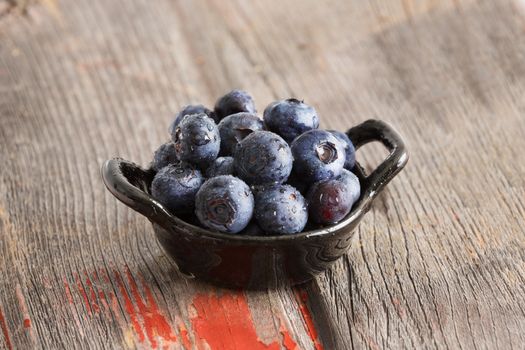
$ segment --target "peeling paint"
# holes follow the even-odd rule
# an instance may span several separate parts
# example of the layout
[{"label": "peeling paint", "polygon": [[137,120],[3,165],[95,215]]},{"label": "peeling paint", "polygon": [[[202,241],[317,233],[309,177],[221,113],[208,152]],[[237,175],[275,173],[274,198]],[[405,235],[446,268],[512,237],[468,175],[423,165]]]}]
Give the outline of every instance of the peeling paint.
[{"label": "peeling paint", "polygon": [[280,319],[280,330],[279,330],[283,338],[282,343],[282,344],[286,350],[299,350],[299,348],[296,342],[294,341],[289,332],[285,327],[282,319]]},{"label": "peeling paint", "polygon": [[34,335],[32,334],[31,325],[31,321],[29,313],[25,299],[21,286],[17,282],[16,289],[16,295],[20,308],[22,312],[23,320],[23,324],[24,328],[28,330],[32,338],[34,338]]},{"label": "peeling paint", "polygon": [[139,313],[142,319],[144,328],[151,345],[153,348],[157,348],[158,344],[157,338],[159,338],[165,343],[170,344],[176,341],[176,337],[165,317],[160,312],[150,289],[144,281],[142,281],[142,285],[146,298],[146,303],[141,297],[138,286],[133,277],[129,269],[126,269],[126,274],[131,290],[133,296],[138,307]]},{"label": "peeling paint", "polygon": [[67,299],[70,305],[71,305],[74,303],[70,288],[69,284],[64,276],[63,280],[66,296]]},{"label": "peeling paint", "polygon": [[184,348],[184,349],[188,350],[192,349],[192,345],[188,335],[188,331],[187,331],[186,327],[183,322],[180,322],[179,327],[179,332],[181,337],[181,341]]},{"label": "peeling paint", "polygon": [[90,316],[92,316],[92,312],[89,300],[82,283],[78,275],[79,274],[74,274],[74,277],[78,290],[82,297],[88,314]]},{"label": "peeling paint", "polygon": [[145,342],[145,336],[138,320],[137,313],[134,306],[132,301],[128,294],[123,281],[118,271],[114,271],[115,278],[121,294],[124,299],[124,303],[125,311],[129,317],[133,328],[135,333],[138,337],[139,342]]},{"label": "peeling paint", "polygon": [[306,291],[302,290],[296,290],[296,299],[299,305],[299,309],[300,311],[306,326],[306,330],[313,342],[316,350],[322,350],[324,349],[318,338],[318,336],[312,316],[308,307],[306,304],[308,297]]},{"label": "peeling paint", "polygon": [[9,333],[9,330],[6,323],[2,309],[0,307],[0,327],[4,336],[5,342],[8,349],[11,350],[13,349]]},{"label": "peeling paint", "polygon": [[218,296],[214,294],[197,294],[194,298],[191,307],[195,308],[196,314],[191,320],[196,341],[199,349],[208,347],[215,350],[226,349],[247,349],[254,350],[281,349],[281,345],[285,346],[289,350],[297,346],[286,330],[280,329],[286,344],[281,344],[281,340],[276,340],[267,345],[257,336],[250,310],[244,293],[229,293]]},{"label": "peeling paint", "polygon": [[96,294],[92,283],[87,272],[84,272],[85,276],[85,282],[87,286],[89,294],[90,300],[90,304],[93,311],[93,312],[98,313],[100,312],[100,308],[98,304]]}]

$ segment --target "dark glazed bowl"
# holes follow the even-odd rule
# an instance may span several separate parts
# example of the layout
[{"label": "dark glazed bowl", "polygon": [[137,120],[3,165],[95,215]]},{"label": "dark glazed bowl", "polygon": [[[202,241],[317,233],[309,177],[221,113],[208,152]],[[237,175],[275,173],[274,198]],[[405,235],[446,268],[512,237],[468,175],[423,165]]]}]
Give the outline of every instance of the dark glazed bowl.
[{"label": "dark glazed bowl", "polygon": [[357,148],[372,141],[380,141],[391,153],[370,175],[366,175],[360,165],[356,165],[354,171],[361,180],[361,197],[344,220],[333,226],[309,230],[295,235],[279,236],[263,236],[231,235],[210,231],[191,224],[171,214],[149,194],[149,189],[154,173],[151,169],[145,170],[130,162],[120,159],[107,160],[102,169],[103,179],[109,191],[122,202],[145,216],[152,222],[157,238],[183,274],[227,287],[240,287],[254,289],[271,288],[287,284],[297,284],[307,281],[326,269],[349,249],[354,230],[365,214],[370,208],[374,199],[384,187],[407,163],[408,155],[403,142],[399,135],[388,125],[381,121],[370,120],[350,129],[347,134]]}]

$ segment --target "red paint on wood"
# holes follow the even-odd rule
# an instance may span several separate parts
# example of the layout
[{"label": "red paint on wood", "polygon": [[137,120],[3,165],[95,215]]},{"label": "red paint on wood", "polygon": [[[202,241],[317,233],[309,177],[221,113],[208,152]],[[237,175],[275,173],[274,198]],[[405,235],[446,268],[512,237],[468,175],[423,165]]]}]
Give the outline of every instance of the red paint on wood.
[{"label": "red paint on wood", "polygon": [[280,349],[280,343],[275,341],[267,345],[260,340],[257,335],[245,296],[241,293],[234,294],[224,294],[220,296],[209,294],[199,294],[194,297],[192,304],[198,314],[191,320],[196,339],[200,348],[204,348],[206,343],[209,348],[216,350],[225,349],[248,349],[255,350]]},{"label": "red paint on wood", "polygon": [[100,309],[100,308],[97,302],[96,294],[92,283],[87,273],[88,272],[84,272],[86,277],[85,281],[90,295],[90,304],[92,308],[95,313],[99,313]]},{"label": "red paint on wood", "polygon": [[99,268],[100,276],[102,276],[102,277],[104,281],[104,282],[109,283],[110,283],[110,279],[108,274],[106,270],[102,268]]},{"label": "red paint on wood", "polygon": [[116,282],[124,299],[124,306],[126,312],[130,318],[131,322],[136,334],[137,334],[138,338],[141,343],[145,341],[145,336],[138,321],[137,314],[135,308],[131,299],[128,294],[119,272],[118,271],[114,271]]},{"label": "red paint on wood", "polygon": [[95,269],[92,274],[92,280],[97,282],[100,281],[98,273],[96,270],[97,269]]},{"label": "red paint on wood", "polygon": [[318,338],[318,336],[313,320],[312,316],[308,307],[306,304],[308,297],[306,291],[302,290],[296,290],[296,299],[299,305],[299,309],[301,313],[306,326],[306,330],[313,342],[316,350],[323,350],[323,347]]},{"label": "red paint on wood", "polygon": [[139,313],[142,318],[145,331],[152,347],[156,349],[158,345],[157,338],[162,339],[164,343],[171,343],[176,341],[176,337],[165,317],[160,312],[150,289],[144,281],[142,281],[143,288],[146,298],[146,303],[142,298],[138,286],[133,277],[129,269],[126,269],[126,273],[132,294],[138,307]]},{"label": "red paint on wood", "polygon": [[[71,307],[73,305],[74,301],[69,284],[66,278],[64,277],[63,276],[63,280],[65,291],[66,297]],[[77,313],[73,311],[72,316],[73,314],[73,320],[74,320],[77,327],[78,332],[83,336],[84,336],[83,328],[82,327],[78,318],[78,317]]]},{"label": "red paint on wood", "polygon": [[16,294],[20,308],[22,312],[23,318],[23,322],[24,328],[28,329],[29,328],[31,327],[31,322],[28,309],[25,300],[20,284],[16,284]]},{"label": "red paint on wood", "polygon": [[63,280],[66,296],[67,299],[70,305],[72,305],[74,301],[73,300],[73,299],[69,285],[65,277],[64,276]]},{"label": "red paint on wood", "polygon": [[98,297],[100,301],[100,303],[104,309],[108,309],[108,306],[105,294],[104,294],[103,290],[98,290]]},{"label": "red paint on wood", "polygon": [[193,349],[192,348],[192,345],[189,337],[188,332],[184,324],[184,323],[181,322],[179,325],[179,331],[181,338],[182,346],[183,344],[184,349],[189,350]]},{"label": "red paint on wood", "polygon": [[78,289],[84,301],[84,303],[86,307],[87,312],[89,316],[92,316],[92,312],[89,300],[87,295],[85,291],[81,281],[78,275],[76,274],[74,274],[75,281]]},{"label": "red paint on wood", "polygon": [[297,344],[293,339],[288,331],[284,326],[282,319],[280,321],[280,332],[282,336],[283,339],[282,344],[286,350],[298,350],[299,348]]},{"label": "red paint on wood", "polygon": [[10,350],[14,349],[12,347],[12,346],[9,333],[9,330],[6,323],[3,313],[2,309],[0,307],[0,326],[2,330],[7,348]]},{"label": "red paint on wood", "polygon": [[119,324],[124,325],[125,323],[121,316],[121,314],[119,308],[119,304],[117,299],[115,295],[112,291],[109,291],[108,294],[110,302],[109,303],[111,309],[115,317],[115,318]]},{"label": "red paint on wood", "polygon": [[107,302],[106,297],[103,291],[101,290],[98,291],[99,298],[103,308],[106,310],[110,309],[109,308],[109,306]]},{"label": "red paint on wood", "polygon": [[283,336],[283,346],[284,346],[286,350],[294,350],[298,349],[298,346],[291,336],[287,330],[283,331],[280,332]]}]

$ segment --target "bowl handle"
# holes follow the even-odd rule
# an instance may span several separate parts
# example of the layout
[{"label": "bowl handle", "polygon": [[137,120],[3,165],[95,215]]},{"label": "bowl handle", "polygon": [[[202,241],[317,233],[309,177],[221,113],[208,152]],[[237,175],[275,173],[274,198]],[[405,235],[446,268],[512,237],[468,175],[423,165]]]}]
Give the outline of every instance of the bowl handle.
[{"label": "bowl handle", "polygon": [[365,180],[364,188],[366,188],[372,198],[376,196],[403,168],[406,164],[409,158],[405,145],[400,135],[390,126],[386,123],[378,120],[370,119],[348,130],[347,134],[355,146],[356,150],[362,146],[370,142],[377,141],[381,142],[390,152],[386,159],[374,170],[370,174],[365,176]]},{"label": "bowl handle", "polygon": [[102,167],[102,174],[103,180],[107,188],[115,197],[128,206],[144,215],[149,219],[162,225],[167,225],[173,221],[172,217],[161,204],[156,201],[148,192],[148,188],[154,175],[153,171],[149,170],[145,170],[133,163],[119,158],[114,158],[105,162]]}]

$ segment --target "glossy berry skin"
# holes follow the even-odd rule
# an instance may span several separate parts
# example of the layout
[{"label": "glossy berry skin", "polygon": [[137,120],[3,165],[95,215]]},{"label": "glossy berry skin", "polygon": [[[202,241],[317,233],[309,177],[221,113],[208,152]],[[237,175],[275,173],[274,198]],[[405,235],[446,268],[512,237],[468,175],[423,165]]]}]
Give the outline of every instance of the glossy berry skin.
[{"label": "glossy berry skin", "polygon": [[289,146],[280,136],[268,131],[257,131],[252,133],[241,141],[235,151],[234,156],[234,165],[235,173],[242,179],[251,185],[260,185],[274,183],[284,183],[288,178],[292,169],[293,161],[292,154]]},{"label": "glossy berry skin", "polygon": [[197,194],[195,204],[195,213],[200,223],[207,228],[221,232],[235,234],[243,230],[248,224],[252,218],[254,206],[254,197],[248,186],[241,180],[235,177],[228,175],[224,175],[208,179],[201,187]]},{"label": "glossy berry skin", "polygon": [[316,129],[319,127],[319,120],[316,112],[314,108],[297,99],[292,98],[275,102],[271,104],[265,109],[263,117],[265,125],[268,130],[276,133],[282,137],[289,143],[290,143],[298,136],[309,130]]},{"label": "glossy berry skin", "polygon": [[333,130],[329,130],[329,132],[337,138],[343,145],[345,152],[346,158],[345,156],[345,161],[344,168],[350,170],[354,167],[355,163],[355,148],[353,144],[349,138],[345,133],[339,131]]},{"label": "glossy berry skin", "polygon": [[350,194],[352,198],[353,203],[357,202],[360,196],[361,192],[361,188],[359,179],[354,173],[344,168],[342,172],[336,179],[344,184],[346,189]]},{"label": "glossy berry skin", "polygon": [[159,170],[152,181],[151,188],[152,196],[174,214],[191,212],[194,207],[194,203],[197,192],[203,183],[204,179],[200,171],[190,164],[186,163],[179,163],[175,164],[171,164]]},{"label": "glossy berry skin", "polygon": [[230,115],[221,120],[218,126],[221,139],[221,148],[220,155],[232,155],[239,142],[254,131],[263,130],[263,121],[255,114],[244,112],[234,114]]},{"label": "glossy berry skin", "polygon": [[308,192],[307,197],[309,208],[309,217],[311,221],[320,224],[334,224],[342,220],[350,212],[353,205],[359,197],[360,188],[358,179],[352,174],[345,174],[338,178],[319,182],[313,184]]},{"label": "glossy berry skin", "polygon": [[216,122],[218,122],[218,119],[214,112],[204,106],[200,104],[195,105],[190,105],[184,106],[182,110],[178,112],[173,121],[170,125],[169,130],[171,136],[174,132],[175,128],[179,125],[183,118],[188,115],[205,113],[205,114]]},{"label": "glossy berry skin", "polygon": [[218,128],[212,119],[206,116],[203,112],[202,114],[189,115],[184,118],[180,124],[176,127],[172,136],[172,140],[174,143],[176,152],[179,160],[192,163],[204,168],[216,159],[220,148],[220,138]]},{"label": "glossy berry skin", "polygon": [[210,178],[222,175],[232,175],[234,170],[233,163],[233,157],[219,157],[206,169],[205,174],[207,178]]},{"label": "glossy berry skin", "polygon": [[171,141],[161,145],[154,153],[153,160],[150,166],[154,171],[158,171],[162,168],[170,164],[175,164],[179,162],[176,154],[174,145]]},{"label": "glossy berry skin", "polygon": [[255,105],[252,97],[246,92],[242,90],[233,90],[228,93],[217,100],[214,109],[215,113],[217,116],[218,120],[221,120],[227,116],[233,114],[241,112],[246,112],[254,114],[256,113]]},{"label": "glossy berry skin", "polygon": [[294,171],[296,175],[305,181],[311,183],[330,179],[339,176],[343,169],[345,161],[345,152],[342,144],[337,138],[327,131],[321,130],[311,130],[296,138],[292,143],[291,148],[294,159]]},{"label": "glossy berry skin", "polygon": [[291,186],[287,185],[271,185],[256,194],[255,199],[255,207],[254,212],[255,218],[259,226],[264,231],[269,234],[283,235],[301,232],[306,224],[308,219],[308,212],[305,200],[301,193]]}]

